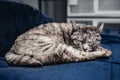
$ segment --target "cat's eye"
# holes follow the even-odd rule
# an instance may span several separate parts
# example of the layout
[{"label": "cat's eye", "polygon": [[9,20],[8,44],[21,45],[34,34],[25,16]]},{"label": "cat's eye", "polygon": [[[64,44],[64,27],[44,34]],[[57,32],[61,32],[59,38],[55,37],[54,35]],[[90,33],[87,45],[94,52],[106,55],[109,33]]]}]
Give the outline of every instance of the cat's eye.
[{"label": "cat's eye", "polygon": [[101,39],[96,39],[96,41],[101,41]]},{"label": "cat's eye", "polygon": [[90,44],[94,42],[88,42]]},{"label": "cat's eye", "polygon": [[75,41],[81,42],[77,39],[72,39]]},{"label": "cat's eye", "polygon": [[75,41],[83,43],[83,40],[75,39],[72,40]]},{"label": "cat's eye", "polygon": [[96,37],[96,41],[100,41],[101,39],[100,35],[99,37]]},{"label": "cat's eye", "polygon": [[92,44],[93,42],[94,41],[89,41],[86,43]]},{"label": "cat's eye", "polygon": [[101,36],[99,35],[101,34],[96,34],[97,37]]}]

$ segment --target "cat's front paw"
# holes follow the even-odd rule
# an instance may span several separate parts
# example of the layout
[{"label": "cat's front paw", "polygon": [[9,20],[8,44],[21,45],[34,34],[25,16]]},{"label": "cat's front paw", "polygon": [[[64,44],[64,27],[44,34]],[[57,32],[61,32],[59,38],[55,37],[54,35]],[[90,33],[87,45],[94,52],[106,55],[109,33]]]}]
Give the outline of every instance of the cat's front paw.
[{"label": "cat's front paw", "polygon": [[108,57],[112,54],[112,53],[113,52],[107,49],[105,49],[105,55],[103,56]]}]

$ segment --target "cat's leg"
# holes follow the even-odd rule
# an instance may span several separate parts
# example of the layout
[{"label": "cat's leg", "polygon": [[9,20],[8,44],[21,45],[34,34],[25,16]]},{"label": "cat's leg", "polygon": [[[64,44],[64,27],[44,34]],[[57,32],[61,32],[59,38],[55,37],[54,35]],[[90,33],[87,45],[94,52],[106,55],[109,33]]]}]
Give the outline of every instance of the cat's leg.
[{"label": "cat's leg", "polygon": [[[112,54],[112,51],[108,49],[106,49],[101,46],[100,46],[96,48],[96,51],[107,51],[106,54],[107,58],[108,57]],[[107,55],[108,55],[108,56],[107,57]]]},{"label": "cat's leg", "polygon": [[105,50],[106,51],[107,50],[111,52],[109,49],[106,49],[101,46],[100,46],[96,48],[96,51],[104,51]]},{"label": "cat's leg", "polygon": [[111,51],[110,51],[106,49],[102,50],[101,50],[90,52],[81,52],[82,55],[79,61],[90,60],[91,60],[102,57],[109,57],[111,55]]},{"label": "cat's leg", "polygon": [[5,56],[8,63],[12,65],[21,66],[39,66],[37,65],[41,66],[40,65],[42,66],[42,63],[38,60],[34,58],[33,57],[33,56],[26,55],[22,55],[11,53],[13,52],[8,52],[6,56]]},{"label": "cat's leg", "polygon": [[80,51],[76,49],[71,46],[69,46],[65,44],[59,44],[59,47],[61,47],[60,50],[61,53],[63,53],[63,59],[69,61],[67,62],[72,61],[82,61],[95,59],[99,57],[107,57],[111,55],[111,52],[106,49],[107,50],[100,50],[92,52],[86,52]]}]

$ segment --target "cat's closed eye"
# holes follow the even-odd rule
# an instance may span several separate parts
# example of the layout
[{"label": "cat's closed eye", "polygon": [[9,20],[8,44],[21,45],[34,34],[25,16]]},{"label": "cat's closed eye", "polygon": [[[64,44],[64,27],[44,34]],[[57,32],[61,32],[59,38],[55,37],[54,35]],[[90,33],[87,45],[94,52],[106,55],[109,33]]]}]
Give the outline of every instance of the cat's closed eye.
[{"label": "cat's closed eye", "polygon": [[101,38],[100,34],[96,34],[96,41],[100,41],[101,39]]},{"label": "cat's closed eye", "polygon": [[96,34],[96,37],[100,37],[100,34]]}]

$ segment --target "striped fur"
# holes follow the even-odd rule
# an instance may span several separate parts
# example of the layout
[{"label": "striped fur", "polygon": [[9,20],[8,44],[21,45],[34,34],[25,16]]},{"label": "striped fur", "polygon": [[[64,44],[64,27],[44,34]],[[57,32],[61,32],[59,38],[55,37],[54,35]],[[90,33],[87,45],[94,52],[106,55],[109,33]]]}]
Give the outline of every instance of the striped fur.
[{"label": "striped fur", "polygon": [[111,55],[111,51],[108,50],[101,47],[100,46],[100,42],[101,38],[100,35],[100,31],[98,27],[95,27],[90,25],[71,23],[46,23],[48,24],[43,24],[30,30],[19,36],[16,40],[14,44],[10,50],[5,56],[8,63],[10,64],[22,66],[41,66],[41,65],[54,63],[69,62],[82,61],[95,59],[99,57],[107,57]]}]

